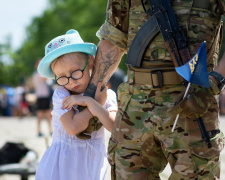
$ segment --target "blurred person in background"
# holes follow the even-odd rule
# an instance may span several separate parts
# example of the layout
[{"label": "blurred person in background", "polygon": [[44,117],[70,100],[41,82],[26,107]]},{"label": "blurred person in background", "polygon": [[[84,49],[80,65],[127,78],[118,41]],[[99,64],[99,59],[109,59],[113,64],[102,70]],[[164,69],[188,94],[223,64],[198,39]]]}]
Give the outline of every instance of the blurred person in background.
[{"label": "blurred person in background", "polygon": [[14,87],[14,91],[13,91],[14,93],[13,94],[10,103],[11,101],[12,111],[12,115],[15,116],[21,116],[21,105],[22,97],[22,93],[24,93],[24,88],[21,86],[16,86],[18,87]]},{"label": "blurred person in background", "polygon": [[1,101],[2,115],[5,116],[12,116],[13,114],[13,102],[14,88],[11,87],[6,85],[3,85],[1,88]]},{"label": "blurred person in background", "polygon": [[8,101],[8,97],[5,89],[3,88],[1,88],[0,91],[0,101],[1,105],[0,103],[1,108],[1,112],[0,115],[5,116],[9,115],[8,114],[7,111]]},{"label": "blurred person in background", "polygon": [[[37,117],[37,132],[39,137],[43,136],[43,134],[41,131],[41,121],[45,118],[46,118],[48,123],[49,129],[49,133],[52,134],[52,127],[51,104],[51,92],[49,87],[46,81],[48,79],[38,73],[39,72],[35,71],[33,74],[33,79],[32,77],[35,93],[37,97],[36,109]],[[41,60],[42,59],[38,59],[35,65],[36,70],[37,68],[38,66]]]},{"label": "blurred person in background", "polygon": [[14,91],[11,102],[12,110],[12,115],[15,116],[19,116],[21,118],[25,116],[30,115],[30,113],[29,109],[28,104],[25,97],[26,95],[26,87],[25,89],[24,85],[21,84],[19,85],[18,86],[14,88]]},{"label": "blurred person in background", "polygon": [[23,92],[21,96],[21,106],[20,104],[21,110],[21,117],[30,115],[29,105],[26,98],[27,93],[25,92]]}]

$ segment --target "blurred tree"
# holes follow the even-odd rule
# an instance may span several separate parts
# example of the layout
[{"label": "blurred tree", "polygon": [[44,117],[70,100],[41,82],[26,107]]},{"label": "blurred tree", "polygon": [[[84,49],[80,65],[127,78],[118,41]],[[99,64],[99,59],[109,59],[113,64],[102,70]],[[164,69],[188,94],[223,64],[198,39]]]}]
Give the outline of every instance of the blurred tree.
[{"label": "blurred tree", "polygon": [[0,85],[11,85],[15,84],[14,78],[12,72],[13,74],[13,64],[14,62],[12,58],[13,54],[11,47],[11,36],[7,36],[5,39],[4,43],[0,44]]}]

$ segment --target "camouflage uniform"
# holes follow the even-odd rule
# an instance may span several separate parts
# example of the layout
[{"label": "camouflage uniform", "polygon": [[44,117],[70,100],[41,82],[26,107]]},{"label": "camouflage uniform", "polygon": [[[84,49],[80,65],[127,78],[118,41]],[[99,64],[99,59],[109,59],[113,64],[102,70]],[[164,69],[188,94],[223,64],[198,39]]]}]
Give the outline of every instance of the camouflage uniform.
[{"label": "camouflage uniform", "polygon": [[[131,180],[146,179],[160,179],[159,174],[164,168],[169,161],[172,171],[170,179],[215,179],[220,177],[220,153],[224,146],[224,137],[222,132],[211,138],[212,144],[212,148],[208,149],[205,142],[202,139],[197,123],[195,119],[189,119],[181,115],[175,128],[175,132],[171,133],[173,122],[164,123],[167,118],[166,112],[172,108],[177,97],[183,88],[177,74],[175,73],[173,64],[169,53],[164,47],[164,42],[161,34],[158,34],[146,50],[141,68],[129,67],[128,74],[128,82],[121,84],[118,90],[118,102],[119,108],[109,144],[109,160],[112,167],[112,179],[127,179]],[[178,23],[186,33],[188,46],[192,57],[196,53],[202,42],[206,40],[207,48],[208,61],[207,65],[210,72],[217,64],[218,55],[221,42],[221,16],[224,12],[224,1],[212,0],[171,0],[171,4],[176,15]],[[97,37],[107,39],[117,46],[127,51],[135,35],[142,25],[149,17],[144,11],[140,0],[109,0],[107,8],[106,20],[97,33]],[[218,108],[218,100],[216,97],[211,101],[211,105],[208,111],[203,117],[207,130],[219,129]],[[162,88],[153,88],[151,81],[155,81],[151,76],[152,70],[160,70],[166,82]]]}]

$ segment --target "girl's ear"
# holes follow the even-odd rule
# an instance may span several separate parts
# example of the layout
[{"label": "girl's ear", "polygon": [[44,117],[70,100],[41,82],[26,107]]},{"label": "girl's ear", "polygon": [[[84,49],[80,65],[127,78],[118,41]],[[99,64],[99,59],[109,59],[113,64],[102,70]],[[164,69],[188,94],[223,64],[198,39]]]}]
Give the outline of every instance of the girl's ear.
[{"label": "girl's ear", "polygon": [[90,56],[89,59],[89,63],[88,61],[89,68],[93,69],[94,64],[94,60],[95,60],[93,56]]}]

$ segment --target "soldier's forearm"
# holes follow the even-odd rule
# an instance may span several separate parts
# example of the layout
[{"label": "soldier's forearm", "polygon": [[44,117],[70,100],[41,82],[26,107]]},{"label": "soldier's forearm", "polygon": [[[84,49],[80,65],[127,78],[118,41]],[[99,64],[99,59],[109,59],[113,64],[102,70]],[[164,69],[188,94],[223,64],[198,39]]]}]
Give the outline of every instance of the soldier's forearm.
[{"label": "soldier's forearm", "polygon": [[94,97],[95,92],[97,85],[98,82],[100,82],[105,86],[115,70],[118,66],[124,53],[122,49],[119,48],[107,40],[101,40],[98,47],[98,51],[95,58],[93,71],[91,80],[86,91],[84,95],[92,97]]}]

